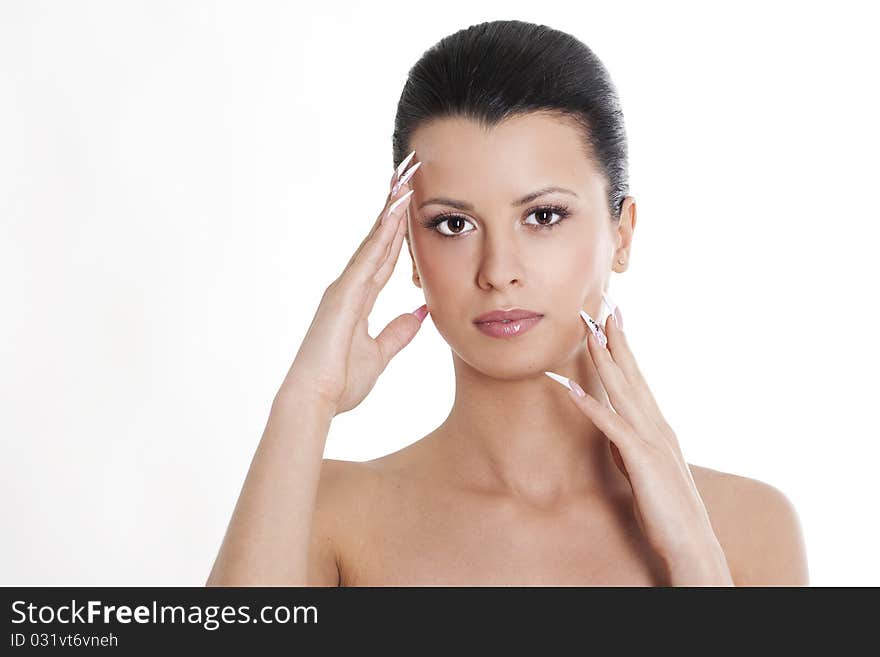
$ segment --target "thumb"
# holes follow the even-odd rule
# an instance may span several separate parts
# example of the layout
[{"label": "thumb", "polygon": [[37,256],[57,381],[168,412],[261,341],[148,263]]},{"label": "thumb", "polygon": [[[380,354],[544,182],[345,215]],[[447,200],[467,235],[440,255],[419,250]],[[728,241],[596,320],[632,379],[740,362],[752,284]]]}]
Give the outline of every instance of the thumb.
[{"label": "thumb", "polygon": [[391,321],[377,336],[375,340],[383,357],[385,365],[411,341],[422,325],[422,321],[427,314],[427,304],[424,304],[414,312],[402,314]]}]

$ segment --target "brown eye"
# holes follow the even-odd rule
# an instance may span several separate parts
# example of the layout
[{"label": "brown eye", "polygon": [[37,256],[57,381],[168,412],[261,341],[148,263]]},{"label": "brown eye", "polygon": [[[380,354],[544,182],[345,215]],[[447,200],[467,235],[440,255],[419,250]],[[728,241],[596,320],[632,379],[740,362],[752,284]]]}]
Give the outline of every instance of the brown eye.
[{"label": "brown eye", "polygon": [[[562,211],[554,211],[554,208],[545,207],[543,208],[539,208],[531,212],[527,217],[536,216],[537,222],[530,225],[536,225],[540,227],[552,228],[563,220],[568,212]],[[552,218],[555,215],[560,218],[554,222]],[[527,221],[527,224],[532,223]]]},{"label": "brown eye", "polygon": [[450,229],[453,233],[457,233],[461,232],[464,228],[464,219],[460,217],[454,217],[448,220],[448,224]]},{"label": "brown eye", "polygon": [[[464,229],[466,224],[473,224],[470,220],[460,215],[445,214],[423,221],[424,226],[439,233],[443,236],[453,238],[473,231]],[[563,206],[552,205],[535,208],[526,216],[528,218],[534,215],[539,219],[537,223],[527,221],[526,225],[534,226],[539,231],[548,231],[553,229],[561,223],[570,213],[569,209]],[[444,224],[448,224],[448,228],[441,228]],[[554,220],[553,215],[559,218]]]},{"label": "brown eye", "polygon": [[[459,235],[470,231],[464,230],[465,224],[470,222],[463,217],[454,215],[453,216],[439,217],[432,222],[431,222],[442,235],[449,236]],[[445,224],[449,224],[449,232],[445,231],[441,228]]]},{"label": "brown eye", "polygon": [[543,209],[539,210],[535,213],[537,219],[540,224],[545,225],[552,222],[552,217],[553,213],[548,210]]}]

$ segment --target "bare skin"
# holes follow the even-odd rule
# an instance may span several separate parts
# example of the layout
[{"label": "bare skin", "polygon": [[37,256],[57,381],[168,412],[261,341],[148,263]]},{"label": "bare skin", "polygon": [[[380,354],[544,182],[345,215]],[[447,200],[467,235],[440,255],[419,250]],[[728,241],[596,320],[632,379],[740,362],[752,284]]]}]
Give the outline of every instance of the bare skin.
[{"label": "bare skin", "polygon": [[[668,562],[649,545],[634,515],[632,487],[613,459],[608,439],[541,374],[547,363],[571,375],[596,399],[608,399],[582,340],[566,334],[574,323],[555,309],[580,306],[597,318],[600,296],[612,271],[625,271],[636,222],[635,199],[627,196],[618,225],[609,220],[601,177],[584,153],[572,126],[555,118],[534,114],[510,120],[486,132],[466,119],[440,120],[419,129],[410,141],[422,166],[411,182],[415,192],[409,206],[407,236],[415,285],[423,288],[435,326],[451,346],[456,382],[455,402],[447,420],[431,434],[395,453],[364,463],[325,461],[317,501],[309,577],[312,584],[373,585],[673,585]],[[735,585],[808,584],[806,557],[796,512],[782,493],[762,482],[688,464]],[[543,312],[542,328],[512,339],[489,339],[473,329],[470,320],[482,311],[512,305]],[[520,222],[533,206],[562,202],[572,211],[565,225],[541,234]],[[546,184],[575,190],[577,197],[555,192],[514,210],[509,201]],[[445,237],[422,223],[443,212],[464,218],[442,224],[454,237]],[[464,201],[474,207],[470,211],[425,202],[435,196]]]},{"label": "bare skin", "polygon": [[[662,560],[648,546],[633,517],[630,495],[573,495],[548,507],[536,507],[518,502],[505,495],[467,487],[445,466],[441,435],[431,434],[399,451],[364,463],[325,459],[313,525],[308,584],[312,586],[674,586]],[[809,586],[806,557],[800,525],[792,505],[779,490],[757,480],[689,464],[724,552],[736,586]]]},{"label": "bare skin", "polygon": [[[807,585],[806,557],[799,521],[792,505],[780,491],[759,481],[692,465],[684,461],[670,430],[645,386],[634,387],[634,357],[623,334],[608,329],[608,351],[585,339],[579,309],[599,319],[601,293],[607,290],[611,272],[625,272],[636,223],[635,199],[624,199],[619,223],[610,219],[602,177],[573,125],[563,117],[529,113],[485,130],[466,119],[441,119],[424,124],[410,137],[420,169],[407,178],[405,202],[395,220],[376,224],[338,280],[330,286],[279,393],[208,584],[415,585]],[[393,268],[405,237],[413,264],[412,282],[423,290],[434,326],[450,346],[457,388],[452,410],[437,429],[404,449],[365,463],[320,459],[330,418],[358,406],[390,359],[412,339],[421,324],[410,315],[401,315],[374,339],[366,334],[366,317]],[[504,339],[490,338],[476,329],[472,319],[482,312],[513,306],[539,311],[544,317],[530,332]],[[580,382],[588,397],[571,397],[543,374],[549,369]],[[548,185],[572,190],[547,192],[515,205],[516,200]],[[611,385],[618,365],[627,369],[628,386]],[[611,425],[626,419],[625,432]],[[392,192],[387,203],[405,192]]]}]

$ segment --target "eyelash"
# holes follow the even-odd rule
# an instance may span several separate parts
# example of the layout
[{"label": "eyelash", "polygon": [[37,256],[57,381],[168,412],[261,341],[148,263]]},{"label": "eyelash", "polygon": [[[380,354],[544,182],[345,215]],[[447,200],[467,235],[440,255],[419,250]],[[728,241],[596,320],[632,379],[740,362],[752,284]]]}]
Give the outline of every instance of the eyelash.
[{"label": "eyelash", "polygon": [[[528,224],[531,226],[538,226],[533,229],[541,231],[545,230],[549,231],[560,224],[570,215],[570,211],[567,207],[559,205],[543,205],[530,209],[526,217],[540,211],[549,211],[560,216],[559,220],[552,224],[545,225],[535,224]],[[423,226],[437,232],[441,237],[448,238],[456,238],[471,231],[451,235],[447,235],[436,230],[437,226],[445,221],[455,218],[460,218],[470,222],[467,218],[455,213],[445,213],[424,221]]]}]

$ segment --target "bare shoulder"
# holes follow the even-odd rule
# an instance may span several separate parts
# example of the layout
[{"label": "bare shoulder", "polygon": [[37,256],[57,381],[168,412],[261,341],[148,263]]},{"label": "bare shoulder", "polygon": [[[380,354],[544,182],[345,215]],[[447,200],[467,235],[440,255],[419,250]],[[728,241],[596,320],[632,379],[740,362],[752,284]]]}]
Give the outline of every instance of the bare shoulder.
[{"label": "bare shoulder", "polygon": [[369,507],[370,490],[375,486],[376,478],[372,469],[365,463],[324,458],[322,462],[312,521],[310,549],[309,584],[315,586],[336,586],[342,582],[342,554],[348,550],[352,536],[356,536],[361,529],[358,524],[364,521],[366,511]]},{"label": "bare shoulder", "polygon": [[347,516],[362,517],[373,507],[376,498],[387,484],[390,475],[397,469],[394,457],[403,452],[398,452],[368,461],[351,461],[323,458],[316,502],[316,512],[329,513],[338,518]]},{"label": "bare shoulder", "polygon": [[319,498],[326,502],[331,502],[341,496],[347,497],[353,488],[365,485],[369,482],[371,471],[366,462],[350,461],[324,458],[322,462],[318,493]]},{"label": "bare shoulder", "polygon": [[689,464],[689,468],[709,514],[713,528],[725,553],[736,586],[809,586],[809,580],[806,552],[801,523],[794,504],[782,491],[768,483],[756,479]]},{"label": "bare shoulder", "polygon": [[401,500],[411,501],[425,470],[423,465],[431,460],[429,452],[423,449],[425,444],[420,440],[395,452],[367,461],[349,461],[323,458],[315,504],[312,528],[310,568],[310,581],[318,585],[344,585],[354,577],[363,561],[369,559],[369,544],[383,528],[393,527],[398,520]]}]

